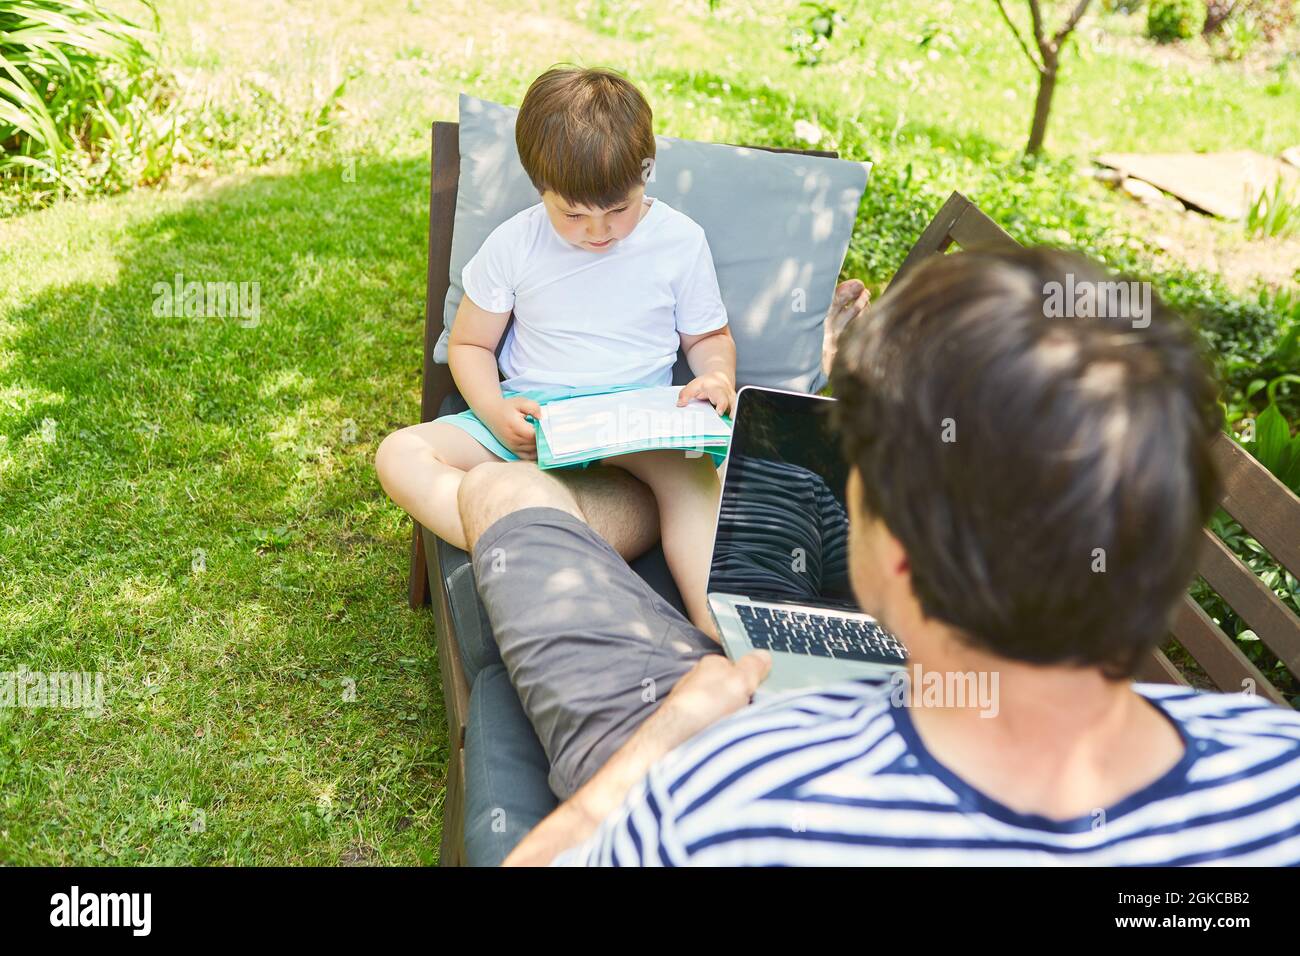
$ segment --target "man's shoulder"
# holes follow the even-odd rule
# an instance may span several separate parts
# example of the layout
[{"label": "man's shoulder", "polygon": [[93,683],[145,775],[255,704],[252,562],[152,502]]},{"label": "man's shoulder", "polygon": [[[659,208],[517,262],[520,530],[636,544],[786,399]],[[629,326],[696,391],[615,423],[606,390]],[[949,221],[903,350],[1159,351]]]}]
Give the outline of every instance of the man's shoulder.
[{"label": "man's shoulder", "polygon": [[1191,734],[1202,737],[1218,737],[1239,742],[1254,738],[1291,740],[1300,748],[1300,713],[1290,707],[1278,705],[1258,695],[1247,693],[1206,692],[1183,686],[1163,684],[1137,684],[1135,690],[1154,703],[1173,719],[1186,727]]}]

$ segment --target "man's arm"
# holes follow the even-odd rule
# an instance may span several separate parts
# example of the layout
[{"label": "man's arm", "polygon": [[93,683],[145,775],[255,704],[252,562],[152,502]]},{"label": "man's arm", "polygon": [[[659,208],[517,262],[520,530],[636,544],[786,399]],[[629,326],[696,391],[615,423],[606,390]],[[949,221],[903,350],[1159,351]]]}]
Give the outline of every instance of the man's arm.
[{"label": "man's arm", "polygon": [[734,663],[719,655],[705,656],[682,678],[658,708],[590,780],[527,835],[505,860],[504,866],[547,865],[561,853],[587,840],[605,819],[621,805],[632,787],[642,780],[654,763],[713,723],[747,705],[771,667],[770,655],[760,650]]}]

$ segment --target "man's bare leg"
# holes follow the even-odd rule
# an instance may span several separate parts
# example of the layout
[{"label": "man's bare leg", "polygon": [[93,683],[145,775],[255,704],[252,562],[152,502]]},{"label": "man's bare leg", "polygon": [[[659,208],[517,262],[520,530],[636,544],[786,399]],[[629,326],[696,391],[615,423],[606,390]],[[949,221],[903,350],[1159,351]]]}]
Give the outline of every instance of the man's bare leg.
[{"label": "man's bare leg", "polygon": [[585,522],[587,518],[579,506],[578,499],[568,485],[554,476],[538,469],[533,462],[486,463],[467,473],[460,486],[458,498],[460,514],[470,551],[486,530],[499,519],[522,509],[533,507],[548,507],[562,510]]},{"label": "man's bare leg", "polygon": [[[457,547],[468,549],[461,525],[456,518],[458,488],[466,472],[443,465],[431,437],[435,422],[396,431],[381,443],[376,463],[381,483],[392,499],[423,526],[438,533]],[[651,548],[659,538],[658,515],[655,497],[648,487],[622,469],[595,467],[554,473],[575,498],[585,519],[625,560],[632,561]],[[501,462],[459,430],[438,425],[480,452],[482,458],[466,471]],[[535,462],[519,462],[521,474],[530,466],[537,473]]]},{"label": "man's bare leg", "polygon": [[631,562],[651,549],[660,539],[660,524],[655,494],[645,483],[621,468],[593,466],[585,469],[569,469],[550,473],[572,493],[587,523],[627,561]]},{"label": "man's bare leg", "polygon": [[554,507],[572,514],[587,523],[626,560],[631,561],[652,547],[658,539],[657,501],[650,489],[637,479],[620,469],[600,468],[555,472],[543,472],[531,461],[485,463],[472,469],[462,481],[458,498],[461,519],[470,551],[485,529],[498,519],[526,507]]}]

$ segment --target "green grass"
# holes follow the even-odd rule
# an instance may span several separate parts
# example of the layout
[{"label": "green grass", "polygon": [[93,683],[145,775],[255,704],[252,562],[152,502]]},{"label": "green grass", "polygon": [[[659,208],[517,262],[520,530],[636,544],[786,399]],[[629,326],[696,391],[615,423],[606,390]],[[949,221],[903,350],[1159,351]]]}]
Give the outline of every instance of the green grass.
[{"label": "green grass", "polygon": [[[227,0],[162,1],[163,65],[176,73],[181,94],[201,97],[233,146],[164,187],[69,203],[0,222],[0,669],[103,671],[108,707],[100,719],[51,710],[0,709],[0,863],[422,863],[436,860],[447,747],[430,618],[404,607],[408,523],[377,487],[371,457],[384,434],[417,418],[428,200],[428,123],[454,117],[458,90],[516,104],[533,76],[560,59],[622,67],[648,94],[661,134],[793,146],[796,118],[819,123],[827,145],[876,165],[845,269],[880,290],[946,193],[960,187],[1020,238],[1078,246],[1151,275],[1177,302],[1207,311],[1207,335],[1251,366],[1278,335],[1253,295],[1165,254],[1127,203],[1073,171],[1097,149],[1254,148],[1268,153],[1300,140],[1300,88],[1230,66],[1155,68],[1139,49],[1088,39],[1069,57],[1047,142],[1050,161],[1021,163],[1033,92],[1029,70],[991,7],[951,3],[945,11],[897,0],[853,6],[818,68],[799,69],[786,49],[795,3],[682,2],[472,3],[467,0]],[[153,285],[180,274],[197,281],[259,282],[262,320],[155,316]],[[350,70],[328,136],[266,147],[268,116],[310,116]],[[1207,234],[1225,242],[1230,230],[1206,224]]]},{"label": "green grass", "polygon": [[[371,458],[380,438],[413,415],[409,398],[418,380],[425,231],[424,164],[402,161],[365,165],[345,188],[340,166],[268,172],[183,193],[133,194],[87,207],[66,205],[6,227],[0,271],[22,277],[3,294],[4,389],[0,393],[0,656],[3,670],[104,672],[107,710],[99,720],[52,710],[0,709],[0,859],[15,863],[334,863],[346,855],[394,864],[435,859],[446,739],[428,618],[405,609],[402,547],[407,525],[376,489]],[[236,318],[156,318],[151,286],[178,273],[261,281],[261,324],[245,329]],[[189,832],[197,810],[205,814],[203,833]],[[45,419],[56,422],[52,444],[41,435]],[[355,682],[355,702],[343,700],[347,679]]]}]

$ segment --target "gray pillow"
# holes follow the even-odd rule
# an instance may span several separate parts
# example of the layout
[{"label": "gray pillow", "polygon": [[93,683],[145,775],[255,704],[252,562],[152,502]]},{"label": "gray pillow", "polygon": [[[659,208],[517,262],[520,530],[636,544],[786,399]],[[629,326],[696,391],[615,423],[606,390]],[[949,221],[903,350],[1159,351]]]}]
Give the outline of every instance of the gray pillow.
[{"label": "gray pillow", "polygon": [[[646,191],[698,222],[708,238],[738,355],[737,384],[754,384],[815,393],[826,383],[821,364],[824,324],[871,164],[707,143],[657,136],[657,158]],[[460,169],[448,291],[444,309],[444,330],[435,348],[434,361],[446,364],[448,332],[463,294],[460,272],[496,225],[541,200],[519,162],[514,133],[516,109],[462,94],[459,98]],[[689,374],[680,360],[674,378],[680,383]]]}]

